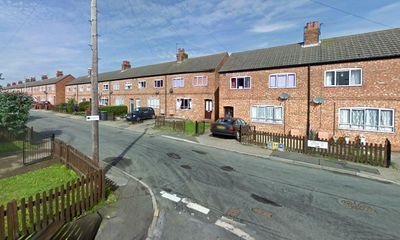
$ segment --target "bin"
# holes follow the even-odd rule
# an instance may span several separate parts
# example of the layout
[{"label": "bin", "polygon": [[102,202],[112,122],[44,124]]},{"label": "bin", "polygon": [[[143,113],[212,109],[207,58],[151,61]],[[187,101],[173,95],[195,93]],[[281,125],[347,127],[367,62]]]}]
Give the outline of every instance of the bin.
[{"label": "bin", "polygon": [[104,111],[101,111],[100,114],[100,120],[103,120],[104,121],[108,119],[108,112]]}]

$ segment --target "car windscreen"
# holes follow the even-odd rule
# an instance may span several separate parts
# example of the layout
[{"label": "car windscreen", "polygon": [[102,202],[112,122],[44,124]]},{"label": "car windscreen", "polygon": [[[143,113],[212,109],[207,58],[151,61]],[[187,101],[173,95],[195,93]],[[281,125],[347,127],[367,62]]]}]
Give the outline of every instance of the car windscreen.
[{"label": "car windscreen", "polygon": [[233,119],[219,119],[215,122],[218,124],[224,124],[231,125],[235,123],[235,120]]}]

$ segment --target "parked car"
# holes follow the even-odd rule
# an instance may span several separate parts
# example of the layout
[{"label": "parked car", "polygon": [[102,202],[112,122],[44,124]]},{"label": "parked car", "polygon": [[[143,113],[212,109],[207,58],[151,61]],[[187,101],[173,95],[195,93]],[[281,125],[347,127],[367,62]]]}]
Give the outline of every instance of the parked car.
[{"label": "parked car", "polygon": [[134,121],[138,122],[145,119],[150,119],[155,118],[155,113],[153,108],[149,107],[140,107],[136,109],[136,111],[131,112],[126,115],[126,120],[129,121]]},{"label": "parked car", "polygon": [[240,126],[244,126],[248,124],[242,119],[238,118],[221,118],[217,120],[214,123],[211,128],[211,132],[213,136],[219,135],[224,136],[228,136],[235,137],[238,141],[240,137],[240,131],[239,133]]}]

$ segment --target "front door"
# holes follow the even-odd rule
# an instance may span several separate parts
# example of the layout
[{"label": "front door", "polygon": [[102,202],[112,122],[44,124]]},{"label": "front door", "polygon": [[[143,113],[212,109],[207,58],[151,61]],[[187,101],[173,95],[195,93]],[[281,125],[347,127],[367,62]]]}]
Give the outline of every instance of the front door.
[{"label": "front door", "polygon": [[130,108],[130,112],[133,112],[134,110],[134,99],[130,99],[129,104]]},{"label": "front door", "polygon": [[205,119],[211,119],[213,108],[213,101],[209,99],[206,99],[205,102]]},{"label": "front door", "polygon": [[234,116],[234,108],[229,106],[230,107],[224,107],[224,116],[227,118],[233,118]]}]

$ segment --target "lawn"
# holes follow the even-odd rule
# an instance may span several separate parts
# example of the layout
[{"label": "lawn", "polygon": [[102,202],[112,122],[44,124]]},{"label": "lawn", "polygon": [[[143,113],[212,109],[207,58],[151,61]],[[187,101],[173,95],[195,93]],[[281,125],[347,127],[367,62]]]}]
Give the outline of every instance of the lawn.
[{"label": "lawn", "polygon": [[[190,135],[195,135],[196,133],[196,123],[190,120],[185,120],[184,126],[184,133]],[[201,123],[198,124],[198,131],[201,132],[203,131],[203,127],[205,131],[206,130],[210,128],[210,123],[206,122],[204,125]],[[173,129],[172,125],[168,125],[164,126],[161,126],[156,128],[162,131],[173,131]]]},{"label": "lawn", "polygon": [[14,199],[18,201],[22,198],[26,199],[30,196],[34,196],[38,193],[42,193],[44,191],[49,191],[49,190],[67,183],[68,181],[72,181],[78,178],[78,176],[73,170],[67,169],[64,165],[60,164],[54,164],[52,166],[23,174],[3,179],[0,180],[0,205],[6,205],[10,201]]},{"label": "lawn", "polygon": [[16,141],[12,142],[0,143],[0,153],[13,152],[19,151],[22,150],[23,145],[22,141]]}]

